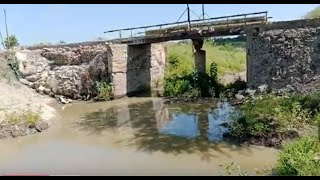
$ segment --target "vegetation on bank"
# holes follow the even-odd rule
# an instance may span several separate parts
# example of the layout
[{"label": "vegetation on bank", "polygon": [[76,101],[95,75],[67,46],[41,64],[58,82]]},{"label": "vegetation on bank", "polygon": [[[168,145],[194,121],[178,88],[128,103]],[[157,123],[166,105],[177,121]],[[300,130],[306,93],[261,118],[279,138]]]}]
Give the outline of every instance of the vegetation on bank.
[{"label": "vegetation on bank", "polygon": [[34,125],[41,121],[41,115],[40,117],[41,112],[40,108],[39,110],[35,112],[30,110],[27,110],[19,112],[14,112],[6,113],[5,116],[5,121],[9,122],[10,123],[15,125],[18,124],[22,123],[26,123],[30,125]]},{"label": "vegetation on bank", "polygon": [[[264,138],[267,140],[274,138],[280,138],[292,131],[301,132],[305,131],[307,127],[315,127],[320,124],[320,93],[315,93],[311,94],[291,94],[282,96],[278,96],[270,94],[263,95],[260,97],[246,101],[243,105],[239,107],[239,112],[233,117],[229,127],[231,136],[239,139],[251,137],[260,138]],[[310,131],[302,136],[290,143],[286,142],[281,150],[275,167],[270,170],[270,174],[283,175],[320,175],[320,133],[318,139],[314,134],[310,136]]]},{"label": "vegetation on bank", "polygon": [[307,95],[290,95],[282,96],[268,95],[264,95],[257,99],[253,99],[245,102],[240,108],[241,113],[236,115],[231,123],[230,128],[230,132],[232,136],[237,137],[267,137],[270,132],[285,133],[292,129],[299,129],[304,127],[308,125],[315,125],[319,116],[318,114],[320,98],[320,94],[311,94]]},{"label": "vegetation on bank", "polygon": [[314,136],[310,137],[304,137],[299,139],[292,143],[285,145],[284,149],[280,152],[278,161],[275,170],[278,175],[293,176],[320,176],[320,143],[318,139]]},{"label": "vegetation on bank", "polygon": [[111,84],[105,81],[98,81],[96,82],[95,83],[95,88],[97,92],[96,91],[97,95],[92,99],[95,101],[106,101],[111,100],[113,99],[113,95],[112,88]]}]

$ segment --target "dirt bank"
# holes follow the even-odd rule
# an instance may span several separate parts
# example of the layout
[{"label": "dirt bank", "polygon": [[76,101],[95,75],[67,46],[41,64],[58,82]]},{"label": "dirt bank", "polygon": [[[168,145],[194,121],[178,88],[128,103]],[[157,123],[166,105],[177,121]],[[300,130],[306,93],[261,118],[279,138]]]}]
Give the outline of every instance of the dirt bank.
[{"label": "dirt bank", "polygon": [[[4,57],[3,53],[0,52],[0,139],[4,138],[21,136],[40,132],[48,127],[52,123],[51,119],[55,116],[55,109],[47,105],[54,100],[47,96],[41,95],[37,93],[33,90],[22,84],[16,79],[14,73],[8,65],[7,61]],[[21,114],[19,121],[14,123],[8,120],[10,116],[15,118],[20,116]],[[23,120],[28,119],[34,120],[34,123],[31,124]],[[28,115],[22,116],[25,112]],[[36,118],[39,119],[36,122]]]}]

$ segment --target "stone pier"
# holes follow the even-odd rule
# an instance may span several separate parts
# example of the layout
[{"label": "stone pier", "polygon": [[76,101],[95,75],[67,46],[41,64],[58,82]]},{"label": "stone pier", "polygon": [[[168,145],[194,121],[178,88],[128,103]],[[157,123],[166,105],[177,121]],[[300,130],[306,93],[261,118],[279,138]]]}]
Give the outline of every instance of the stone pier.
[{"label": "stone pier", "polygon": [[143,91],[145,96],[152,96],[152,92],[157,91],[161,91],[163,88],[165,66],[166,62],[167,54],[166,43],[156,43],[154,44],[129,45],[117,44],[110,44],[108,51],[108,57],[109,73],[111,77],[111,81],[113,85],[113,90],[115,98],[118,98],[129,95],[128,96],[136,94]]}]

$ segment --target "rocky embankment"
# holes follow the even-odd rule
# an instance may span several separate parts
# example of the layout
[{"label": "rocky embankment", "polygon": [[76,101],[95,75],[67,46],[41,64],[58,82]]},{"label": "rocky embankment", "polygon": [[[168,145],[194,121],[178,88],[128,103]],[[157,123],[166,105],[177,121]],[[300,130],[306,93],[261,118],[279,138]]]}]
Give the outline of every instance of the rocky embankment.
[{"label": "rocky embankment", "polygon": [[108,81],[109,78],[108,73],[108,67],[106,45],[98,44],[99,45],[71,47],[51,48],[46,48],[34,50],[22,50],[16,51],[14,55],[19,68],[19,72],[21,76],[20,82],[34,89],[41,94],[45,94],[58,99],[63,103],[68,103],[71,99],[76,100],[86,100],[92,97],[96,94],[94,86],[95,81],[99,81],[103,80]]},{"label": "rocky embankment", "polygon": [[[6,60],[5,55],[2,51],[0,54],[0,122],[0,139],[20,136],[27,135],[35,133],[40,132],[46,129],[52,124],[52,120],[56,113],[55,109],[48,105],[53,99],[49,97],[41,95],[37,93],[33,90],[22,84],[18,82],[12,70],[8,65],[7,58]],[[28,120],[34,120],[31,124]],[[12,122],[12,120],[17,120],[17,122]],[[23,115],[25,116],[18,116]]]}]

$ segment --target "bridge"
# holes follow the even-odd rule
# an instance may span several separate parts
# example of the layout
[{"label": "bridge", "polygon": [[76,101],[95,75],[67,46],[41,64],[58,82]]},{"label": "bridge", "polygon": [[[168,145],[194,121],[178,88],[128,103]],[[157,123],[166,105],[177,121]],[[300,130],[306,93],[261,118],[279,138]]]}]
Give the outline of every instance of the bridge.
[{"label": "bridge", "polygon": [[218,17],[183,21],[170,23],[161,24],[146,26],[129,28],[110,30],[103,33],[109,35],[113,33],[118,35],[118,37],[110,40],[108,42],[132,45],[137,44],[143,44],[156,43],[175,40],[194,39],[202,39],[207,37],[222,36],[237,35],[245,33],[245,29],[258,27],[262,25],[267,23],[268,19],[268,11],[259,12]]},{"label": "bridge", "polygon": [[[248,86],[254,88],[266,84],[274,89],[285,88],[289,85],[299,91],[302,92],[312,91],[320,89],[320,71],[318,67],[320,60],[320,50],[319,46],[320,38],[320,18],[310,19],[301,19],[268,23],[267,11],[246,14],[193,20],[147,26],[114,30],[105,32],[108,35],[114,33],[118,36],[114,36],[106,42],[106,40],[85,42],[62,45],[50,45],[27,47],[25,48],[29,50],[39,50],[52,52],[59,58],[63,59],[69,63],[70,55],[75,57],[76,61],[86,64],[92,62],[89,67],[92,65],[101,67],[101,71],[105,73],[107,81],[111,82],[113,93],[116,98],[132,94],[133,95],[138,91],[147,88],[151,89],[150,94],[155,90],[163,91],[164,74],[166,65],[167,55],[166,41],[189,39],[193,40],[195,69],[199,72],[205,72],[205,51],[201,50],[203,39],[209,37],[235,35],[246,33],[246,75]],[[51,51],[50,48],[54,48],[58,50]],[[95,55],[92,60],[90,54]]]},{"label": "bridge", "polygon": [[210,18],[204,18],[200,19],[190,20],[189,9],[188,10],[188,20],[184,21],[146,26],[112,30],[104,32],[109,36],[112,34],[117,36],[107,41],[111,44],[112,59],[111,57],[110,67],[112,67],[112,79],[114,83],[114,93],[120,96],[139,91],[140,86],[147,86],[151,89],[163,89],[156,87],[159,79],[163,79],[166,59],[166,45],[162,42],[177,40],[191,39],[193,43],[194,63],[196,72],[206,73],[206,52],[202,49],[205,38],[219,36],[227,36],[244,34],[253,29],[259,30],[259,27],[268,23],[268,11]]}]

